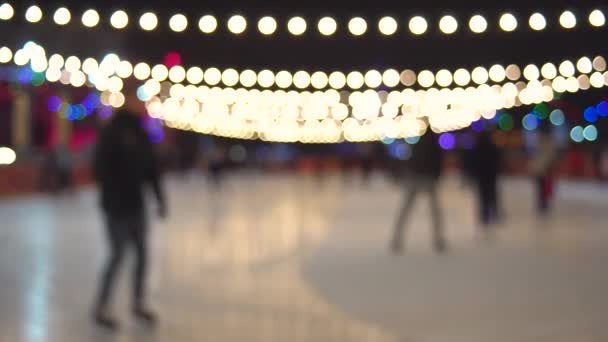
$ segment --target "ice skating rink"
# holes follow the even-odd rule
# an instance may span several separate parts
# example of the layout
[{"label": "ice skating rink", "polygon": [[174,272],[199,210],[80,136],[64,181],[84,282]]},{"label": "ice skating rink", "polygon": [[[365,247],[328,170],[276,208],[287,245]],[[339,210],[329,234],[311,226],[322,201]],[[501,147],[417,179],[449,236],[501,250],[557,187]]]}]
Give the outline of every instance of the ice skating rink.
[{"label": "ice skating rink", "polygon": [[436,255],[431,248],[429,199],[420,195],[409,222],[406,247],[402,255],[392,255],[387,247],[402,195],[401,189],[377,174],[367,186],[355,176],[326,178],[248,173],[230,175],[217,190],[209,186],[202,177],[172,178],[166,183],[170,201],[170,217],[163,222],[151,218],[150,302],[160,315],[161,323],[155,330],[140,326],[129,316],[129,263],[125,263],[113,306],[123,325],[120,331],[111,334],[92,325],[89,316],[99,268],[105,258],[105,237],[93,187],[55,198],[42,195],[0,200],[0,342],[160,341],[382,341],[419,342],[608,342],[608,187],[595,184],[560,183],[554,214],[542,220],[535,215],[532,189],[525,179],[512,179],[502,182],[505,219],[492,234],[482,234],[476,224],[473,194],[454,177],[442,181],[441,196],[449,247],[445,255]]}]

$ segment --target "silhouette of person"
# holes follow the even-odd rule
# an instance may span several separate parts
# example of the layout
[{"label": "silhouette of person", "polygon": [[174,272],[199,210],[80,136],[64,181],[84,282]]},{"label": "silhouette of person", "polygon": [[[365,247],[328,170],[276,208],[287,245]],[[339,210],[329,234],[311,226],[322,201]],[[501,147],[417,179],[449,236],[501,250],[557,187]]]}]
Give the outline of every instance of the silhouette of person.
[{"label": "silhouette of person", "polygon": [[540,215],[546,215],[549,211],[553,193],[554,181],[552,174],[553,169],[558,157],[558,149],[551,136],[545,132],[541,132],[539,138],[538,144],[529,165],[530,171],[535,179],[535,184],[537,196],[537,210]]},{"label": "silhouette of person", "polygon": [[436,252],[440,253],[444,252],[447,247],[443,233],[443,225],[437,192],[438,184],[441,173],[443,154],[441,149],[438,144],[436,135],[432,132],[428,131],[413,148],[413,153],[412,158],[408,161],[407,174],[404,180],[404,201],[397,220],[391,244],[392,252],[399,253],[403,248],[403,239],[405,224],[416,198],[419,193],[423,192],[429,194],[432,217],[434,245]]},{"label": "silhouette of person", "polygon": [[100,193],[100,201],[105,220],[110,254],[101,276],[99,289],[93,313],[95,322],[103,327],[114,329],[118,328],[118,323],[111,315],[108,307],[114,287],[116,274],[123,261],[125,252],[128,246],[135,248],[136,262],[133,274],[133,297],[132,308],[134,316],[148,323],[156,323],[156,315],[145,306],[145,284],[147,264],[147,226],[145,214],[144,191],[145,185],[150,185],[158,202],[159,215],[165,218],[167,210],[161,184],[161,179],[155,152],[140,119],[139,114],[145,111],[144,104],[131,94],[127,102],[127,109],[118,111],[100,134],[94,160],[94,170]]},{"label": "silhouette of person", "polygon": [[501,160],[501,156],[499,148],[495,145],[489,133],[484,132],[479,135],[477,143],[474,148],[471,155],[472,163],[472,175],[477,188],[477,193],[480,223],[485,227],[499,219],[498,192],[498,188],[497,183]]}]

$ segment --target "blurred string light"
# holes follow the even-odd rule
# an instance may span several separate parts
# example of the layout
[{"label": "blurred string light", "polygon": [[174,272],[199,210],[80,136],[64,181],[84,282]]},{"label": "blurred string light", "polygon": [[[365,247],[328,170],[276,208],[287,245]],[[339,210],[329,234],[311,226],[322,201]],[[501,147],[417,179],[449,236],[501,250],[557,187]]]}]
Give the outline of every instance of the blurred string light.
[{"label": "blurred string light", "polygon": [[511,32],[517,29],[518,23],[516,18],[513,14],[509,13],[505,13],[500,17],[499,21],[499,25],[502,30],[506,32]]},{"label": "blurred string light", "polygon": [[324,17],[319,20],[317,27],[320,33],[325,36],[329,36],[334,34],[336,32],[337,28],[337,23],[334,18],[328,17]]},{"label": "blurred string light", "polygon": [[206,34],[210,34],[214,32],[217,28],[218,24],[217,20],[214,16],[210,15],[203,15],[199,20],[199,27],[200,31]]},{"label": "blurred string light", "polygon": [[571,29],[575,27],[577,23],[577,20],[575,14],[570,11],[565,11],[560,15],[559,20],[560,24],[563,28],[567,29]]},{"label": "blurred string light", "polygon": [[[545,81],[555,79],[552,85],[554,90],[559,93],[585,90],[591,87],[599,88],[604,86],[608,75],[604,72],[606,68],[606,59],[601,56],[597,56],[592,60],[585,56],[577,60],[576,65],[570,60],[563,61],[557,69],[552,63],[545,63],[540,70],[535,64],[526,65],[523,70],[518,66],[513,64],[506,67],[499,65],[493,65],[489,69],[479,66],[470,71],[465,69],[458,69],[453,72],[446,69],[442,69],[436,72],[425,70],[417,73],[406,69],[401,72],[391,69],[368,76],[373,77],[373,81],[367,81],[359,75],[364,73],[358,72],[350,75],[350,80],[341,77],[339,72],[324,72],[329,77],[328,82],[316,83],[318,89],[319,84],[336,89],[340,89],[346,86],[355,90],[365,86],[372,88],[384,86],[391,88],[397,87],[400,83],[409,88],[417,83],[422,88],[430,88],[434,85],[443,88],[448,88],[454,84],[461,87],[467,86],[472,82],[478,85],[488,84],[490,81],[499,84],[505,81],[519,81],[522,76],[529,82],[538,81],[543,77]],[[97,71],[105,78],[115,74],[122,78],[127,78],[133,75],[138,79],[143,80],[151,77],[162,83],[169,75],[169,71],[166,66],[160,65],[149,66],[141,63],[136,65],[126,60],[121,61],[116,55],[110,54],[100,63],[90,58],[85,73],[89,75]],[[182,81],[191,79],[197,84],[204,82],[213,86],[221,82],[221,77],[215,77],[201,78],[195,70],[193,76],[187,77],[187,69]],[[16,64],[22,66],[29,63],[29,55],[24,51],[17,51],[14,57]],[[46,61],[37,60],[35,71],[43,72],[47,68]],[[79,62],[69,62],[66,67],[69,72],[81,67]],[[310,82],[304,87],[305,82],[294,82],[297,88],[302,89],[309,86]],[[3,59],[10,59],[11,51],[4,49]],[[207,83],[208,79],[218,83]],[[577,71],[583,75],[576,76]],[[93,75],[94,79],[101,75]],[[218,70],[219,75],[224,71]],[[558,70],[561,76],[557,77]],[[56,75],[55,70],[51,74]]]},{"label": "blurred string light", "polygon": [[447,34],[452,34],[456,32],[458,28],[458,23],[456,19],[452,16],[450,15],[446,15],[441,18],[439,22],[439,27],[442,33]]},{"label": "blurred string light", "polygon": [[301,17],[297,16],[290,19],[287,24],[288,30],[292,35],[297,36],[304,34],[307,29],[307,25],[306,21]]},{"label": "blurred string light", "polygon": [[122,10],[117,10],[119,11],[114,12],[110,18],[110,22],[112,26],[116,29],[123,29],[127,27],[129,20],[129,18],[126,12]]},{"label": "blurred string light", "polygon": [[391,35],[395,34],[398,28],[398,24],[396,20],[392,17],[387,16],[382,18],[381,18],[378,23],[378,28],[380,32],[384,35]]},{"label": "blurred string light", "polygon": [[81,19],[83,25],[90,28],[94,27],[99,24],[100,19],[99,15],[97,11],[92,9],[89,9],[84,12]]},{"label": "blurred string light", "polygon": [[480,15],[475,15],[470,19],[469,23],[469,27],[472,32],[477,33],[482,33],[486,31],[488,26],[487,20],[482,16]]},{"label": "blurred string light", "polygon": [[152,12],[147,12],[143,14],[142,14],[139,20],[139,24],[142,29],[146,31],[153,31],[158,25],[158,19],[156,15]]},{"label": "blurred string light", "polygon": [[[429,70],[417,74],[409,69],[401,73],[393,69],[382,72],[373,69],[364,73],[353,71],[346,75],[339,72],[326,73],[319,70],[311,74],[302,70],[292,74],[284,70],[275,74],[272,70],[252,71],[253,81],[245,81],[248,74],[230,68],[223,71],[216,68],[203,69],[176,67],[169,70],[163,65],[148,66],[144,63],[133,64],[113,54],[106,55],[99,64],[88,57],[83,63],[77,56],[62,57],[56,54],[47,59],[44,49],[33,42],[29,42],[15,53],[14,61],[21,66],[31,63],[31,68],[49,68],[46,73],[48,79],[80,87],[85,80],[102,92],[104,105],[122,106],[125,97],[120,93],[123,83],[120,76],[144,78],[148,72],[154,79],[146,80],[138,95],[158,104],[151,105],[155,115],[178,128],[208,132],[201,126],[195,127],[196,117],[177,119],[181,112],[171,105],[177,101],[187,101],[189,113],[205,112],[231,115],[234,106],[234,127],[240,127],[237,134],[213,123],[212,134],[237,137],[249,136],[271,141],[336,142],[343,138],[352,141],[380,140],[383,136],[393,139],[419,135],[419,124],[410,125],[422,116],[428,116],[431,130],[442,132],[463,128],[481,118],[505,117],[495,115],[498,109],[540,103],[552,100],[555,83],[564,82],[566,90],[580,91],[579,82],[573,77],[544,81],[534,80],[516,85],[509,82],[491,87],[483,82],[475,87],[438,90],[431,85],[448,85],[450,78],[457,79],[468,73],[460,69],[453,73],[445,68],[435,73]],[[421,86],[430,85],[427,90],[377,91],[369,89],[341,95],[335,90],[308,92],[233,89],[240,82],[253,86],[256,82],[265,89],[275,85],[283,89],[293,84],[297,89],[331,87],[349,83],[354,89],[398,83],[397,79],[409,83],[421,78]],[[175,84],[169,94],[164,92],[167,77],[172,81],[180,82],[187,78],[191,69],[194,82],[201,80],[213,87]],[[22,67],[18,77],[21,82],[40,82],[40,73]],[[526,126],[531,127],[549,113],[537,105],[527,118]],[[484,67],[473,69],[474,82],[488,81],[489,73]],[[592,62],[593,68],[605,68],[605,60],[597,56]],[[602,81],[598,86],[606,86],[602,72],[595,71],[590,78]],[[167,96],[167,110],[160,112],[157,107],[164,106],[164,101],[156,102],[155,96]],[[266,123],[264,118],[278,116],[284,118],[275,123]],[[319,128],[317,123],[329,118],[340,122],[325,121],[326,131]],[[12,54],[12,50],[0,48],[0,56]],[[280,133],[291,125],[293,129],[287,134]],[[504,70],[506,75],[515,66],[511,65]],[[215,87],[221,82],[230,88]],[[300,123],[296,120],[301,114],[305,120]],[[300,103],[295,107],[289,107],[288,103]],[[79,113],[79,109],[73,107],[70,112]],[[326,132],[321,135],[310,133],[319,131]],[[607,111],[606,104],[602,104],[602,110]],[[84,74],[85,69],[92,74]],[[192,105],[199,106],[197,111]],[[576,88],[570,89],[572,83]]]},{"label": "blurred string light", "polygon": [[12,164],[16,161],[17,157],[15,151],[8,147],[0,147],[0,165],[10,165]]},{"label": "blurred string light", "polygon": [[230,18],[227,23],[227,26],[230,32],[234,34],[240,34],[244,32],[246,30],[247,26],[247,22],[245,18],[243,16],[239,15],[235,15],[231,17]]},{"label": "blurred string light", "polygon": [[533,30],[537,31],[541,31],[545,29],[547,25],[547,23],[545,17],[540,13],[535,13],[530,16],[529,21],[529,25]]},{"label": "blurred string light", "polygon": [[188,25],[188,21],[186,16],[182,14],[175,14],[170,18],[169,23],[169,27],[175,32],[181,32],[185,31]]},{"label": "blurred string light", "polygon": [[31,23],[36,23],[40,22],[43,16],[42,10],[38,6],[34,5],[29,7],[26,11],[25,16],[26,20]]},{"label": "blurred string light", "polygon": [[4,4],[0,5],[0,20],[9,20],[13,18],[14,14],[14,8],[8,3],[2,3]]},{"label": "blurred string light", "polygon": [[276,20],[272,17],[268,16],[265,16],[258,21],[258,29],[261,33],[265,35],[269,35],[273,34],[276,30],[277,28],[277,24]]},{"label": "blurred string light", "polygon": [[348,24],[348,28],[351,34],[355,36],[360,36],[364,34],[367,30],[367,23],[364,18],[358,17],[356,17],[349,20]]},{"label": "blurred string light", "polygon": [[592,26],[597,27],[601,27],[605,25],[606,21],[606,19],[604,14],[601,10],[597,9],[594,9],[589,15],[589,22]]},{"label": "blurred string light", "polygon": [[[348,20],[347,26],[351,34],[355,36],[360,36],[368,32],[366,19],[360,17],[355,17]],[[399,24],[395,17],[382,17],[378,22],[378,30],[385,35],[392,35],[397,32]],[[497,24],[502,31],[511,32],[518,28],[518,20],[512,13],[505,13],[500,16]],[[445,34],[452,34],[458,30],[458,18],[448,15],[440,18],[438,23],[441,32]],[[427,33],[428,23],[424,17],[414,16],[409,19],[408,26],[412,34],[417,35]],[[488,21],[482,16],[478,14],[471,16],[468,23],[470,31],[478,34],[486,32],[488,28]],[[239,15],[227,18],[227,25],[233,34],[240,34],[245,32],[247,19],[243,16]],[[122,10],[113,13],[108,21],[113,28],[124,29],[129,23],[129,14]],[[158,17],[152,12],[146,12],[139,19],[139,26],[146,31],[152,31],[158,27]],[[317,22],[317,27],[322,35],[328,36],[334,34],[337,28],[337,23],[333,18],[326,17]],[[218,25],[217,19],[210,15],[205,15],[198,20],[199,27],[202,32],[208,34],[215,32]],[[188,17],[182,14],[176,14],[169,19],[169,27],[176,32],[182,32],[188,28]],[[576,16],[572,11],[566,10],[558,18],[559,26],[569,30],[578,25]],[[593,27],[603,27],[606,21],[604,12],[600,9],[592,9],[588,15],[588,24]],[[547,20],[542,13],[533,13],[529,18],[529,25],[532,30],[539,31],[544,30],[547,26]],[[43,16],[42,10],[37,6],[30,6],[26,11],[25,16],[27,21],[33,23],[39,22]],[[63,6],[53,17],[55,22],[60,25],[67,25],[71,19],[70,11]],[[11,20],[14,16],[16,10],[8,3],[3,3],[0,7],[0,20]],[[306,30],[306,18],[296,16],[292,25],[296,35],[302,35]],[[288,21],[287,30],[292,33],[290,26]],[[91,18],[88,23],[95,22]]]},{"label": "blurred string light", "polygon": [[61,7],[55,11],[53,18],[56,24],[59,25],[67,25],[71,20],[71,15],[70,11],[66,8],[65,7]]}]

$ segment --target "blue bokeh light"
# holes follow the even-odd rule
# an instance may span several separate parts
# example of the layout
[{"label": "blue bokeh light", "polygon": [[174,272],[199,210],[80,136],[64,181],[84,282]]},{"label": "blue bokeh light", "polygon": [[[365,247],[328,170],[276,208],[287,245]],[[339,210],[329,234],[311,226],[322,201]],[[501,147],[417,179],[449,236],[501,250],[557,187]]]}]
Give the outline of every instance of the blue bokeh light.
[{"label": "blue bokeh light", "polygon": [[417,144],[420,140],[420,138],[419,136],[416,136],[412,137],[408,137],[404,139],[406,143],[407,143],[411,145]]},{"label": "blue bokeh light", "polygon": [[534,130],[538,128],[539,122],[537,118],[534,114],[530,113],[530,114],[525,115],[522,120],[522,124],[525,130],[531,131]]},{"label": "blue bokeh light", "polygon": [[596,111],[595,107],[589,106],[591,107],[587,107],[584,112],[584,116],[585,120],[591,123],[593,123],[597,121],[598,119],[598,114]]},{"label": "blue bokeh light", "polygon": [[565,122],[565,117],[564,112],[560,109],[556,109],[552,111],[550,115],[550,121],[552,124],[556,126],[560,126],[564,124]]},{"label": "blue bokeh light", "polygon": [[597,128],[593,125],[589,125],[583,129],[583,136],[586,140],[591,141],[595,141],[598,137],[598,133]]},{"label": "blue bokeh light", "polygon": [[570,132],[570,136],[573,141],[579,143],[583,141],[584,140],[583,129],[581,126],[574,126]]},{"label": "blue bokeh light", "polygon": [[454,134],[448,133],[444,133],[440,135],[439,139],[439,143],[441,147],[445,150],[450,150],[454,149],[456,142],[456,140]]},{"label": "blue bokeh light", "polygon": [[62,105],[62,101],[59,97],[55,96],[50,96],[47,102],[47,107],[49,111],[57,113],[55,112],[58,112],[60,110]]},{"label": "blue bokeh light", "polygon": [[600,116],[604,117],[608,116],[608,101],[601,101],[596,107],[597,114]]}]

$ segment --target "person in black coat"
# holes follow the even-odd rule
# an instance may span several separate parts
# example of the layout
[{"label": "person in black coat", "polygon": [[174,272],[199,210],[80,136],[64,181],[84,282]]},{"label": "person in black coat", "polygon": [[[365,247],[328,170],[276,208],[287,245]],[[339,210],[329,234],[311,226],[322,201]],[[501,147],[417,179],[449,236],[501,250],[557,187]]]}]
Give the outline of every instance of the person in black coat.
[{"label": "person in black coat", "polygon": [[407,163],[405,172],[404,183],[405,187],[404,192],[405,198],[397,219],[391,245],[392,250],[397,253],[401,251],[403,247],[403,239],[405,224],[409,214],[414,204],[417,195],[422,192],[429,195],[431,208],[434,240],[434,247],[436,251],[440,253],[445,251],[446,247],[446,243],[444,238],[442,217],[438,199],[437,189],[442,169],[443,154],[437,140],[437,135],[430,131],[427,131],[413,148],[413,154],[411,159]]},{"label": "person in black coat", "polygon": [[161,184],[159,169],[154,149],[142,125],[139,114],[145,111],[144,105],[135,98],[130,98],[128,104],[130,109],[118,111],[100,134],[95,154],[94,163],[95,178],[99,188],[101,206],[105,218],[106,230],[110,247],[109,259],[102,272],[99,289],[94,310],[94,320],[100,325],[114,330],[118,325],[109,312],[108,307],[117,272],[123,261],[126,247],[133,246],[136,254],[136,263],[133,275],[133,296],[132,309],[135,316],[150,323],[155,322],[156,316],[145,307],[145,284],[147,264],[147,227],[145,215],[144,190],[147,186],[151,187],[158,202],[159,214],[163,218],[166,214],[166,206]]},{"label": "person in black coat", "polygon": [[495,223],[499,219],[498,192],[498,175],[500,170],[501,160],[501,153],[499,149],[492,140],[489,133],[484,132],[479,135],[477,143],[472,152],[471,157],[472,167],[471,171],[476,188],[478,201],[479,213],[479,220],[483,227],[488,227],[491,223]]}]

